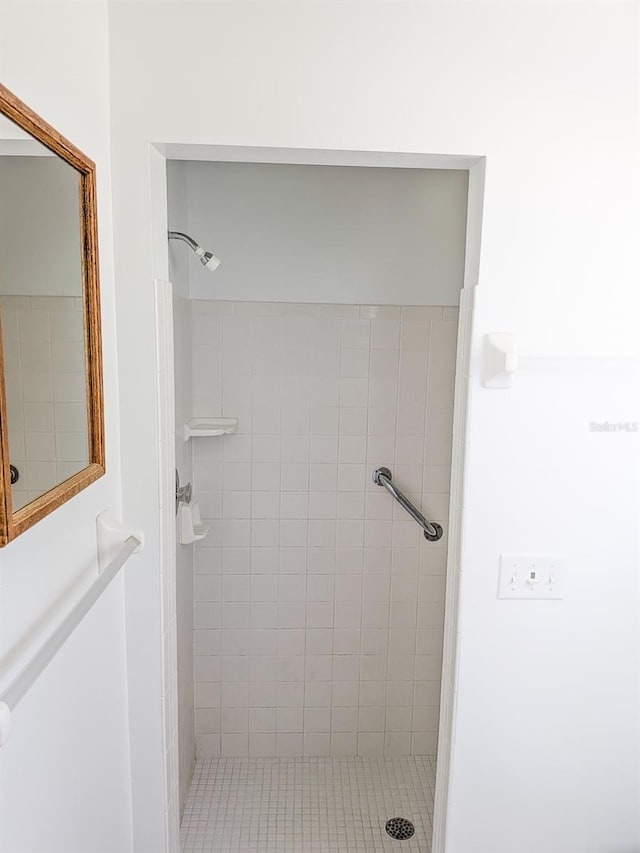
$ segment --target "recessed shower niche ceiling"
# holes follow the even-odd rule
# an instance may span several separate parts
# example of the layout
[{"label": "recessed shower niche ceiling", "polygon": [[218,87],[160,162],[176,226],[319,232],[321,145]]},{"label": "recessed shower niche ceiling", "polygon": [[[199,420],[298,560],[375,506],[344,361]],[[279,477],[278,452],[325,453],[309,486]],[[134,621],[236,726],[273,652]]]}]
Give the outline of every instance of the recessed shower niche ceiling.
[{"label": "recessed shower niche ceiling", "polygon": [[171,188],[180,187],[182,198],[187,200],[187,222],[178,222],[173,214],[177,205],[169,198],[171,226],[198,235],[201,242],[214,245],[222,263],[214,277],[190,264],[190,292],[193,298],[262,301],[457,305],[463,281],[468,176],[466,171],[450,170],[200,162],[169,162]]}]

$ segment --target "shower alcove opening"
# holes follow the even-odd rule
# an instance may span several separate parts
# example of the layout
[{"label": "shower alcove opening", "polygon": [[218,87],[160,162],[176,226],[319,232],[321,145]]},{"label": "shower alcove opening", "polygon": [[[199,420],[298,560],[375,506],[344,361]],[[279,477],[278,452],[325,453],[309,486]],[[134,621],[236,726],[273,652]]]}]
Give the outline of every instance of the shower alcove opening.
[{"label": "shower alcove opening", "polygon": [[[214,273],[204,269],[182,244],[169,245],[169,285],[164,289],[165,310],[173,319],[173,367],[175,387],[175,461],[182,483],[190,482],[207,535],[193,545],[175,546],[177,726],[170,772],[182,822],[182,851],[309,851],[432,850],[443,844],[452,719],[459,527],[469,332],[477,259],[482,163],[478,158],[303,152],[209,149],[209,157],[177,146],[167,161],[168,229],[187,233],[221,259]],[[416,522],[371,475],[383,465],[392,472],[393,483],[427,519],[443,525],[443,538],[429,542]],[[188,435],[187,422],[237,418],[229,434]]]}]

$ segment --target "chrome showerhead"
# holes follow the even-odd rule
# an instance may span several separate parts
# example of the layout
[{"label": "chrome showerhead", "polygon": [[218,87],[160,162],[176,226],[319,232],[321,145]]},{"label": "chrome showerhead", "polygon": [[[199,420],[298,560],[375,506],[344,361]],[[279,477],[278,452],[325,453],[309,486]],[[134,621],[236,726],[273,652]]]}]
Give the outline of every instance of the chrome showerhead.
[{"label": "chrome showerhead", "polygon": [[214,271],[219,266],[221,262],[217,257],[210,252],[204,251],[199,247],[195,251],[199,258],[202,265],[210,271]]},{"label": "chrome showerhead", "polygon": [[221,262],[213,253],[206,251],[188,235],[181,232],[169,231],[167,238],[181,240],[188,244],[198,257],[202,265],[208,270],[212,272],[219,266]]}]

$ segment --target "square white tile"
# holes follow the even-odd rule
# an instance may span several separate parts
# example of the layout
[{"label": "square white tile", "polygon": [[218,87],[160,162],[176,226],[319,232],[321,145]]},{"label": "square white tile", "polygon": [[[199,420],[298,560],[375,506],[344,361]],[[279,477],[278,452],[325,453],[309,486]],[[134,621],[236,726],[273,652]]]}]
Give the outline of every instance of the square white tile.
[{"label": "square white tile", "polygon": [[[305,735],[285,734],[222,735],[222,758],[197,761],[181,827],[182,853],[339,853],[366,853],[397,850],[399,843],[386,833],[385,824],[390,818],[401,817],[412,822],[415,828],[414,837],[402,842],[402,850],[430,853],[431,845],[435,760],[429,756],[383,759],[378,757],[252,758],[239,757],[250,741],[254,750],[268,749],[276,739],[283,750],[298,749],[300,743],[317,750],[327,749],[330,736],[321,732]],[[359,745],[364,750],[373,753],[380,747],[380,734],[360,735]],[[346,748],[353,736],[346,734],[337,746]]]}]

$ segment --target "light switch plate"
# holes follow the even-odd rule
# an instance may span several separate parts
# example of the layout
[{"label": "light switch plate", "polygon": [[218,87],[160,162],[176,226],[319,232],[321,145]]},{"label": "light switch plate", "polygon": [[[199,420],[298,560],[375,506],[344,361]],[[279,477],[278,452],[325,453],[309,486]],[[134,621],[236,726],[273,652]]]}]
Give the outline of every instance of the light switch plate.
[{"label": "light switch plate", "polygon": [[498,594],[498,598],[519,599],[564,599],[566,590],[566,576],[568,559],[566,555],[528,554],[501,554]]}]

